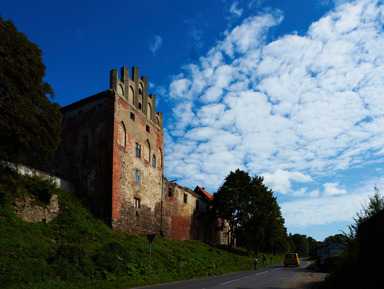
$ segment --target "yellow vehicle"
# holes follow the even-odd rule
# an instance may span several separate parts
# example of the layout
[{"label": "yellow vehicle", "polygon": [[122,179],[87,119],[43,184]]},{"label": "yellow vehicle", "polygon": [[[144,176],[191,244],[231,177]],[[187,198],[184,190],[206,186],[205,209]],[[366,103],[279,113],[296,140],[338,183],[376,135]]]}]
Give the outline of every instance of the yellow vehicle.
[{"label": "yellow vehicle", "polygon": [[296,267],[300,266],[300,259],[297,253],[289,253],[285,255],[284,262],[284,266],[286,267],[290,265],[296,266]]}]

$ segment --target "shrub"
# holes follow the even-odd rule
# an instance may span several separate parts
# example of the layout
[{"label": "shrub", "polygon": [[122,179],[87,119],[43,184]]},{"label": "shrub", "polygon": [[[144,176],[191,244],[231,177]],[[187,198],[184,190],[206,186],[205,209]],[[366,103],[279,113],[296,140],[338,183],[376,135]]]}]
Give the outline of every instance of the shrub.
[{"label": "shrub", "polygon": [[28,181],[26,187],[30,193],[37,197],[40,200],[46,204],[48,204],[53,194],[55,193],[56,187],[50,180],[45,180],[40,177],[36,176],[32,176]]},{"label": "shrub", "polygon": [[87,257],[83,248],[79,247],[75,245],[62,245],[57,249],[53,264],[54,267],[58,276],[65,280],[70,280],[79,279],[82,274],[88,275],[92,274],[93,270],[91,261]]},{"label": "shrub", "polygon": [[96,250],[94,256],[93,254],[93,259],[95,263],[99,270],[104,271],[112,272],[118,275],[127,270],[127,266],[125,265],[129,262],[130,257],[127,250],[123,246],[116,242],[111,242],[100,248],[100,249]]}]

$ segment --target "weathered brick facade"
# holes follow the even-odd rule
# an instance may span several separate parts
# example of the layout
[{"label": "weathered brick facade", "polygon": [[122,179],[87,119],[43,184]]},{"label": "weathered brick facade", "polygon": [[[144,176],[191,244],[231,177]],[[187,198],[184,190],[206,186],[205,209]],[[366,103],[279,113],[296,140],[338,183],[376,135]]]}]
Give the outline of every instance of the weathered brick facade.
[{"label": "weathered brick facade", "polygon": [[112,70],[110,74],[110,89],[79,101],[63,108],[62,141],[52,164],[56,174],[75,183],[77,192],[95,215],[109,222],[112,227],[118,230],[140,233],[159,233],[173,239],[200,239],[213,243],[223,238],[214,233],[213,225],[204,220],[204,214],[207,210],[211,196],[199,187],[192,191],[167,180],[164,176],[164,138],[162,113],[155,113],[156,104],[155,95],[148,94],[147,78],[139,76],[138,68],[132,68],[132,78],[130,78],[128,68],[122,67],[119,79],[117,70]]}]

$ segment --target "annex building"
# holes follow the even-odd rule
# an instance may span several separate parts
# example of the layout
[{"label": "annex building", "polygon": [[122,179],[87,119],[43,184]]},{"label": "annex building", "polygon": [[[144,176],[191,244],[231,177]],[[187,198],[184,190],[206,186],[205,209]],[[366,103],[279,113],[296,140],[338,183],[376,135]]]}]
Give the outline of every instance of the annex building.
[{"label": "annex building", "polygon": [[62,124],[61,144],[56,152],[51,165],[56,175],[74,183],[77,194],[96,216],[108,222],[114,229],[139,233],[160,234],[171,239],[197,239],[212,243],[225,243],[227,239],[225,231],[219,232],[214,230],[214,225],[207,221],[204,214],[208,209],[209,204],[213,197],[198,185],[194,191],[182,187],[164,177],[164,145],[163,116],[161,112],[156,112],[156,96],[148,93],[148,82],[146,77],[140,77],[138,68],[133,67],[130,77],[128,68],[122,67],[120,73],[116,70],[110,71],[110,85],[108,89],[62,108],[63,119]]}]

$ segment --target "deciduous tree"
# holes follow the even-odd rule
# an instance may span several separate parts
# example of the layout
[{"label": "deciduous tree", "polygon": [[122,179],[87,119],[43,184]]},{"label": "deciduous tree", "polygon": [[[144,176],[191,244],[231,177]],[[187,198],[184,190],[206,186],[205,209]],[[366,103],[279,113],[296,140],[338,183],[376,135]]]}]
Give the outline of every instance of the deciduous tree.
[{"label": "deciduous tree", "polygon": [[30,162],[35,156],[45,157],[55,149],[59,142],[60,124],[61,116],[58,104],[51,102],[48,96],[53,99],[54,95],[53,90],[49,84],[43,80],[45,73],[45,67],[42,61],[42,52],[37,45],[29,41],[25,35],[17,30],[13,22],[9,20],[4,21],[0,15],[0,160],[15,162]]},{"label": "deciduous tree", "polygon": [[[240,244],[247,247],[249,251],[252,249],[257,252],[261,249],[276,252],[284,252],[289,246],[287,240],[286,231],[280,209],[273,194],[273,191],[263,184],[263,178],[259,176],[251,177],[245,172],[238,169],[227,176],[224,183],[214,196],[213,205],[213,209],[217,216],[227,220],[231,227],[231,233],[233,238],[237,237]],[[234,239],[229,244],[233,245]]]}]

